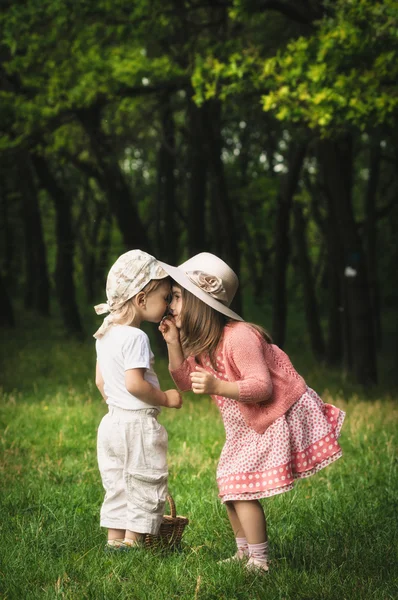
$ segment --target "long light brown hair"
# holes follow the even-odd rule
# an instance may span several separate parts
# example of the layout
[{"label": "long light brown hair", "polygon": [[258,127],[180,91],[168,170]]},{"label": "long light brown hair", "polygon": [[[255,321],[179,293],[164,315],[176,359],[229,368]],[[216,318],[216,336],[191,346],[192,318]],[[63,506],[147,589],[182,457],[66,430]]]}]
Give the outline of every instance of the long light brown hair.
[{"label": "long light brown hair", "polygon": [[[176,283],[175,286],[181,289],[182,304],[181,319],[181,340],[183,351],[185,356],[194,356],[200,359],[207,355],[209,356],[212,366],[216,370],[216,362],[215,357],[217,349],[222,337],[225,326],[236,321],[227,317],[206,304],[194,295]],[[247,323],[252,327],[269,343],[272,343],[272,339],[269,333],[260,326],[251,323]]]}]

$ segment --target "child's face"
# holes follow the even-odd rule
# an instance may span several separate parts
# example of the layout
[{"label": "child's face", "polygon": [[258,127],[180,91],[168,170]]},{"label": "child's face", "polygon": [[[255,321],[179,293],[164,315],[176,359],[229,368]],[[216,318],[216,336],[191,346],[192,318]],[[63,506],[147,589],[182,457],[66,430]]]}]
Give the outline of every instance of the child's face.
[{"label": "child's face", "polygon": [[175,324],[177,328],[181,328],[182,301],[181,287],[176,286],[172,286],[172,300],[169,306],[169,311],[173,316]]},{"label": "child's face", "polygon": [[145,320],[151,322],[156,323],[160,322],[167,309],[171,291],[171,285],[167,282],[162,282],[156,289],[148,294],[146,299]]}]

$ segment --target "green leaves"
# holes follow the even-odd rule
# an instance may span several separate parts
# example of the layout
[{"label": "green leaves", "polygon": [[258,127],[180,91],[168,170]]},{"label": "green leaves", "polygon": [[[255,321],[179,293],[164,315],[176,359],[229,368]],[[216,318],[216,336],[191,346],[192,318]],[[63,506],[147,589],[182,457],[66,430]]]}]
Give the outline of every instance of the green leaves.
[{"label": "green leaves", "polygon": [[12,5],[0,15],[0,25],[3,32],[3,57],[2,65],[8,81],[6,98],[3,94],[0,119],[8,115],[6,130],[8,135],[2,139],[4,144],[25,140],[36,130],[54,130],[58,125],[55,118],[60,117],[61,125],[65,115],[89,107],[98,102],[105,103],[121,98],[132,89],[139,94],[139,88],[164,83],[186,74],[185,70],[171,58],[165,43],[167,36],[172,34],[176,23],[168,16],[167,3],[142,1],[133,3],[121,0],[115,4],[104,0],[71,3],[67,0],[49,1],[29,0]]},{"label": "green leaves", "polygon": [[[264,56],[266,49],[259,41],[249,52],[237,43],[236,50],[221,62],[211,53],[197,64],[193,79],[197,101],[217,95],[221,98],[240,93],[259,93],[264,111],[273,113],[278,119],[287,123],[300,123],[319,132],[323,135],[353,126],[361,130],[378,126],[389,126],[396,120],[398,107],[398,4],[392,0],[384,0],[376,3],[371,0],[338,0],[333,6],[331,14],[315,24],[314,32],[308,37],[292,37],[286,45],[278,50],[276,45],[272,56]],[[244,24],[245,18],[235,7],[234,18]]]},{"label": "green leaves", "polygon": [[[274,110],[279,120],[303,121],[310,128],[322,131],[354,125],[360,129],[390,123],[395,119],[398,106],[397,84],[398,70],[397,66],[398,46],[397,26],[398,22],[398,9],[395,5],[395,14],[393,19],[393,2],[375,3],[365,0],[359,0],[348,3],[339,1],[334,18],[326,19],[320,23],[316,34],[307,39],[300,38],[290,43],[285,52],[281,53],[265,70],[263,77],[272,90],[262,98],[264,111]],[[381,3],[385,9],[381,12]],[[383,44],[378,43],[383,38]]]},{"label": "green leaves", "polygon": [[6,133],[0,140],[2,147],[25,140],[37,130],[54,129],[65,116],[95,104],[120,102],[126,95],[144,93],[146,88],[159,86],[190,77],[198,105],[215,97],[225,100],[232,96],[250,95],[261,104],[262,108],[286,124],[298,123],[324,134],[354,126],[361,130],[377,126],[389,126],[396,120],[398,108],[398,8],[395,0],[340,0],[328,6],[328,14],[303,35],[302,29],[274,11],[260,10],[255,2],[235,0],[225,13],[224,34],[216,36],[201,23],[217,23],[218,13],[185,6],[177,9],[175,2],[119,0],[116,4],[105,0],[74,2],[67,0],[29,0],[11,4],[0,15],[2,35],[2,67],[8,83],[2,90],[0,120]]}]

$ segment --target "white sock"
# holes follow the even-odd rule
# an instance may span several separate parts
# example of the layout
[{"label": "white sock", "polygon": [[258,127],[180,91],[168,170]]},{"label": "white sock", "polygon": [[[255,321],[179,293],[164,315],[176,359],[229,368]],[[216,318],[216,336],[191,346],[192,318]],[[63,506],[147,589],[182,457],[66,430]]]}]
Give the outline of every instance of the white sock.
[{"label": "white sock", "polygon": [[246,537],[239,537],[235,538],[237,547],[239,553],[243,555],[248,555],[249,553],[249,548]]},{"label": "white sock", "polygon": [[263,562],[268,562],[268,543],[266,540],[265,542],[257,544],[248,544],[248,547],[250,558]]}]

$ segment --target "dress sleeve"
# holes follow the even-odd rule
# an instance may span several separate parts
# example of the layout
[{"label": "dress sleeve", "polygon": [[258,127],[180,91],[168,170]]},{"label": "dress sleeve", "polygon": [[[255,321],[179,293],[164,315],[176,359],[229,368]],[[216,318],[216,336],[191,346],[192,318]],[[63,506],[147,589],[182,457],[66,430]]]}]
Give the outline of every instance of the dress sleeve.
[{"label": "dress sleeve", "polygon": [[236,381],[239,391],[239,401],[246,403],[254,403],[265,402],[271,399],[273,391],[272,379],[267,365],[263,346],[263,342],[260,337],[253,329],[246,325],[244,327],[235,327],[231,332],[226,344],[225,351],[227,360],[231,362],[238,377]]},{"label": "dress sleeve", "polygon": [[123,343],[122,350],[124,370],[127,370],[137,368],[141,368],[150,369],[152,354],[148,337],[143,331],[131,329],[131,333]]},{"label": "dress sleeve", "polygon": [[178,368],[173,370],[169,369],[170,374],[179,390],[183,392],[192,390],[192,386],[190,376],[191,372],[195,371],[196,364],[195,358],[191,356],[184,360],[184,362]]}]

